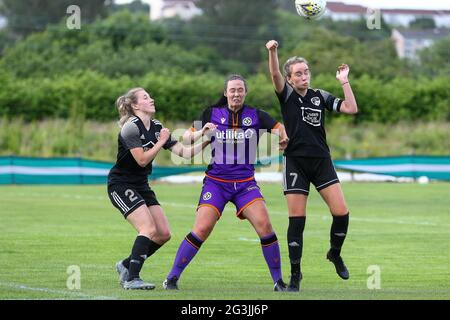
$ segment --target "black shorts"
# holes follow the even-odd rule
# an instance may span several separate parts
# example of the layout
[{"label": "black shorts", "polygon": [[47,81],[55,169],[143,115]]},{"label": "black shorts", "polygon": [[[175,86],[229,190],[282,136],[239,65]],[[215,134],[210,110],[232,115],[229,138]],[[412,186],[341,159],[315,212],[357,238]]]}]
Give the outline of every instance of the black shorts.
[{"label": "black shorts", "polygon": [[150,188],[147,183],[141,186],[137,186],[122,184],[108,184],[108,195],[112,203],[122,214],[125,218],[135,210],[139,207],[144,204],[147,206],[160,205],[158,201],[154,192]]},{"label": "black shorts", "polygon": [[331,185],[340,182],[333,164],[331,158],[294,157],[284,156],[283,159],[283,180],[284,194],[297,193],[307,195],[309,194],[310,183],[313,183],[318,192],[319,191]]}]

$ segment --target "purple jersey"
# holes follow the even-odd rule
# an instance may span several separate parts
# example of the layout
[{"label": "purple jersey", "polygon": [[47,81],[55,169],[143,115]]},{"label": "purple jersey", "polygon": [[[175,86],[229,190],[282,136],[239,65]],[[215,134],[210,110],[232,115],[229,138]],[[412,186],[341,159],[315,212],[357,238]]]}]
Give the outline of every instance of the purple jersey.
[{"label": "purple jersey", "polygon": [[245,105],[239,111],[235,112],[231,111],[227,106],[215,106],[205,109],[199,121],[194,122],[194,129],[199,130],[208,122],[214,123],[217,127],[215,134],[211,139],[212,155],[211,162],[206,172],[208,176],[229,181],[235,181],[247,179],[253,177],[254,173],[254,165],[256,162],[257,148],[260,136],[265,132],[269,132],[280,124],[265,112],[256,108]]}]

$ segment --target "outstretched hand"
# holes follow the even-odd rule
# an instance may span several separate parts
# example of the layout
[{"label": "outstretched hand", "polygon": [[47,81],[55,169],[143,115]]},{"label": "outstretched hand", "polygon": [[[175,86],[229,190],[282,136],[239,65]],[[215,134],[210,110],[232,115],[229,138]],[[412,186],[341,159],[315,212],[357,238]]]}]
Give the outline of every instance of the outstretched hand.
[{"label": "outstretched hand", "polygon": [[338,68],[337,72],[336,73],[336,79],[340,81],[341,83],[342,84],[346,82],[348,82],[348,76],[350,69],[348,65],[346,64],[341,64]]}]

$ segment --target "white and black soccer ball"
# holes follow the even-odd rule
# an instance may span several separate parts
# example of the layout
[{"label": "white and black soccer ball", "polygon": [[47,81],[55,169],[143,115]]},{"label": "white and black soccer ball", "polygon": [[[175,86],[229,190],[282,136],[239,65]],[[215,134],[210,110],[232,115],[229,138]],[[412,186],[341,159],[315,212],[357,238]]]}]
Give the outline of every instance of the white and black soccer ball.
[{"label": "white and black soccer ball", "polygon": [[325,14],[326,10],[326,1],[324,0],[295,0],[295,5],[297,13],[301,16],[305,18],[310,20],[314,20],[319,18]]}]

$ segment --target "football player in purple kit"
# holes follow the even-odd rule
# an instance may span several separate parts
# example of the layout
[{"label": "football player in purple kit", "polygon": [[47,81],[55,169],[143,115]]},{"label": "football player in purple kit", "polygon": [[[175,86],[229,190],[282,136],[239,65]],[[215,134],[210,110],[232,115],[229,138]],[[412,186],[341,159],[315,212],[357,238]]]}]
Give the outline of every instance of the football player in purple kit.
[{"label": "football player in purple kit", "polygon": [[163,284],[164,288],[171,290],[178,289],[177,283],[183,271],[194,257],[203,243],[208,237],[219,219],[226,204],[231,201],[236,207],[236,215],[241,219],[247,219],[253,226],[260,239],[263,254],[269,268],[274,285],[274,291],[286,291],[286,286],[282,278],[279,244],[271,224],[263,196],[254,178],[254,166],[259,138],[262,133],[269,131],[280,136],[280,150],[287,147],[288,139],[283,125],[276,121],[265,112],[256,108],[244,104],[247,91],[247,85],[245,79],[239,75],[232,75],[226,79],[223,96],[217,104],[204,110],[200,121],[196,121],[191,129],[185,133],[184,139],[195,143],[202,135],[202,131],[196,131],[211,122],[216,127],[211,138],[212,154],[212,159],[207,171],[199,201],[195,223],[193,229],[182,242],[177,252],[173,266]]}]

